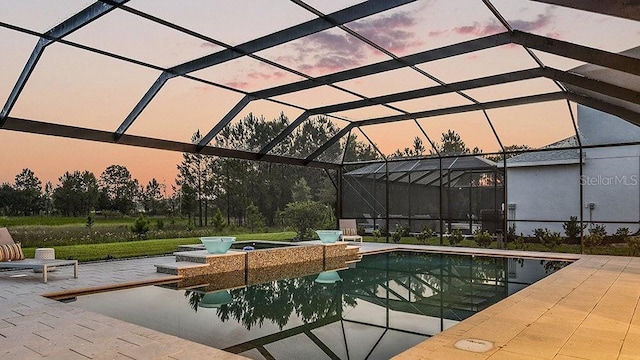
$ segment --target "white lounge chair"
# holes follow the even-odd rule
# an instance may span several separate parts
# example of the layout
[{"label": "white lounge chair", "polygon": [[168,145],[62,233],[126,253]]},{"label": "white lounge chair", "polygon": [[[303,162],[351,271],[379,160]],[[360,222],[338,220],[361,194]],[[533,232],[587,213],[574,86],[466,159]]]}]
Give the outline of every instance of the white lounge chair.
[{"label": "white lounge chair", "polygon": [[47,284],[48,278],[47,278],[49,267],[67,266],[74,265],[74,278],[77,278],[78,274],[78,261],[76,260],[35,259],[24,259],[24,256],[20,247],[16,245],[7,228],[0,228],[0,245],[8,247],[16,260],[11,259],[4,261],[0,261],[0,268],[15,269],[31,269],[43,272],[43,282]]},{"label": "white lounge chair", "polygon": [[360,241],[362,244],[362,236],[358,235],[357,230],[357,225],[355,219],[339,219],[339,227],[342,232],[341,239],[343,241]]}]

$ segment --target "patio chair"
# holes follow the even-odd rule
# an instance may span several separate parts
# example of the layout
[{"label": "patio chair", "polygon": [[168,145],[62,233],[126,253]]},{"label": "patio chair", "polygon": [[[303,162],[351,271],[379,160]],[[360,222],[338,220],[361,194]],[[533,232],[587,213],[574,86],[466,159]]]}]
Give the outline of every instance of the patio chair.
[{"label": "patio chair", "polygon": [[342,232],[341,239],[343,241],[360,241],[362,244],[362,236],[358,235],[357,230],[356,219],[339,219],[339,227]]},{"label": "patio chair", "polygon": [[43,282],[47,284],[48,270],[52,267],[72,265],[74,266],[74,278],[77,278],[78,272],[78,260],[72,260],[38,259],[25,259],[20,243],[15,243],[8,230],[9,229],[2,227],[4,228],[0,228],[0,268],[11,269],[30,269],[42,271],[43,275]]}]

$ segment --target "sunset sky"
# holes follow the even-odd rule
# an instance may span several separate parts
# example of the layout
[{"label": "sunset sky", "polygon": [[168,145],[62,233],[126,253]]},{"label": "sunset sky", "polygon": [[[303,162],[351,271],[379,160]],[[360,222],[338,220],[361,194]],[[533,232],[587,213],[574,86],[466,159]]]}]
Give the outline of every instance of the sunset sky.
[{"label": "sunset sky", "polygon": [[[64,44],[55,43],[47,47],[10,115],[14,117],[112,131],[116,129],[159,75],[159,71],[81,50]],[[233,91],[182,78],[170,79],[126,133],[186,142],[197,129],[207,132],[248,92],[302,80],[301,76],[247,57],[243,57],[189,74],[237,90]],[[55,185],[64,171],[91,170],[98,176],[110,164],[124,164],[143,185],[152,178],[169,185],[173,182],[180,153],[12,132],[0,130],[0,182],[13,182],[15,175],[25,168],[31,168],[43,182],[50,181]],[[422,0],[347,24],[352,29],[398,57],[506,31],[481,0]],[[279,0],[208,1],[132,0],[127,5],[230,45],[236,45],[315,18],[314,14],[289,1]],[[122,55],[165,68],[222,50],[219,46],[165,27],[122,10],[114,10],[64,39]],[[492,0],[494,5],[515,29],[615,52],[638,46],[640,24],[636,22],[523,0]],[[313,77],[384,61],[390,57],[340,29],[331,29],[256,53],[261,57]],[[504,145],[519,144],[542,146],[572,135],[573,129],[566,101],[559,101],[487,111]],[[538,66],[521,46],[506,45],[451,58],[417,65],[419,69],[444,82],[449,83]],[[43,33],[93,1],[1,0],[0,5],[0,22]],[[282,111],[292,120],[304,111],[295,107],[310,108],[360,99],[356,96],[325,86],[281,96],[275,99],[295,106],[285,106],[265,100],[251,102],[235,119],[244,118],[249,112],[272,120]],[[417,120],[434,141],[449,128],[457,131],[470,148],[477,146],[486,152],[497,151],[499,146],[483,114],[475,112]],[[38,39],[33,36],[0,27],[0,102],[4,104]],[[370,97],[438,85],[434,81],[411,69],[401,69],[335,84],[345,89]],[[415,136],[423,137],[412,120],[363,128],[364,133],[386,153],[411,146]],[[554,83],[546,79],[535,79],[464,92],[480,102],[558,91]],[[406,111],[412,112],[470,104],[468,100],[456,93],[391,104]],[[378,105],[333,115],[349,120],[359,120],[399,114],[395,111]],[[545,65],[562,70],[570,69],[583,63],[535,51]],[[327,14],[360,2],[312,0],[305,3]],[[334,120],[339,127],[347,125],[346,121]]]}]

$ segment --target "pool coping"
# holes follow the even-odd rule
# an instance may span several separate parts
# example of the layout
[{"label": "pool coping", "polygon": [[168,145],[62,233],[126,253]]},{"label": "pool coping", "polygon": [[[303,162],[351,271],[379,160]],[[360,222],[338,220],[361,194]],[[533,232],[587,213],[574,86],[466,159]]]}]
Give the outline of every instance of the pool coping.
[{"label": "pool coping", "polygon": [[[360,253],[369,254],[383,251],[404,250],[521,257],[572,260],[572,264],[396,356],[395,359],[551,359],[566,360],[602,358],[637,359],[640,352],[640,258],[483,249],[373,243],[363,243]],[[14,279],[8,273],[0,274],[0,332],[9,336],[1,339],[5,346],[0,353],[0,357],[33,358],[58,356],[63,357],[92,354],[104,357],[123,355],[138,359],[162,357],[172,359],[203,359],[208,358],[241,359],[242,357],[78,308],[71,303],[61,303],[42,297],[43,293],[91,287],[96,281],[123,285],[128,282],[167,279],[165,275],[154,273],[153,266],[161,257],[86,264],[79,279],[69,279],[52,274],[49,284],[41,284],[39,277],[27,271],[15,271],[20,277]],[[456,342],[465,339],[479,339],[493,343],[492,351],[476,353],[455,348]],[[99,341],[87,348],[88,326],[100,334]],[[68,334],[64,340],[57,340],[56,333]],[[69,340],[68,335],[76,329],[78,333]],[[136,338],[135,344],[124,341]]]}]

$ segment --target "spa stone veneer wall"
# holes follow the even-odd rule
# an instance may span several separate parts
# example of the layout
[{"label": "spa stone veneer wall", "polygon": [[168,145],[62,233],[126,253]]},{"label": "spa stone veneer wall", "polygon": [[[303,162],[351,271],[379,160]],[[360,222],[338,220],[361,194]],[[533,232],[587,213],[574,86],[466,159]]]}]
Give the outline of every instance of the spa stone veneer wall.
[{"label": "spa stone veneer wall", "polygon": [[348,262],[359,260],[359,247],[348,247],[345,242],[331,244],[294,245],[287,247],[265,249],[248,251],[238,251],[231,250],[224,254],[209,254],[206,250],[175,252],[176,264],[170,264],[156,265],[157,272],[188,277],[229,272],[246,272],[247,276],[258,273],[251,271],[276,267],[293,266],[319,264],[313,271],[326,270],[328,262],[332,264],[328,267],[333,269],[334,263],[344,265]]},{"label": "spa stone veneer wall", "polygon": [[[247,268],[252,269],[263,268],[296,263],[303,263],[315,261],[322,261],[325,255],[324,250],[325,246],[321,245],[301,245],[288,247],[267,249],[263,250],[256,250],[247,252]],[[346,249],[346,243],[344,244],[337,244],[339,245],[343,245],[342,250]]]}]

